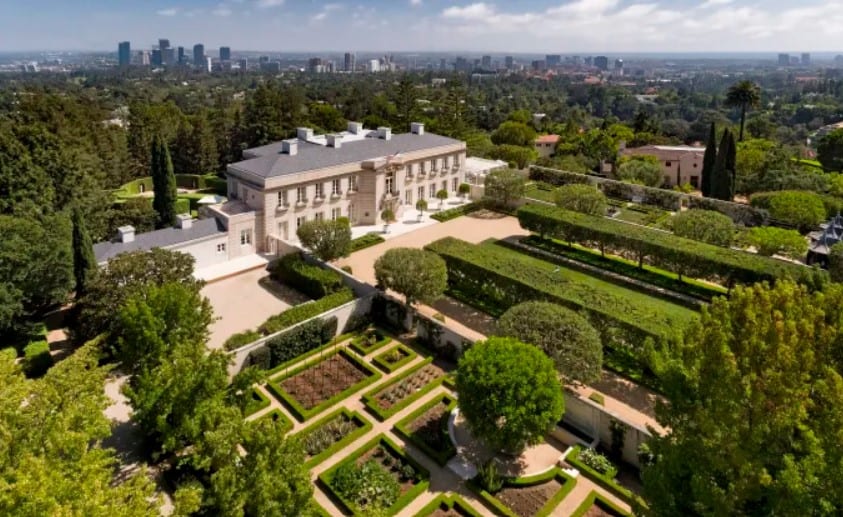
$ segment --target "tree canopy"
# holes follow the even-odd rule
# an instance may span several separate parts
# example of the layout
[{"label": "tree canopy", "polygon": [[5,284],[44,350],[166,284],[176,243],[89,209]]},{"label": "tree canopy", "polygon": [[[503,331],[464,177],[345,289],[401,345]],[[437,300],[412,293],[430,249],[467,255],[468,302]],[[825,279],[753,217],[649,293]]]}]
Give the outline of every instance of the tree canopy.
[{"label": "tree canopy", "polygon": [[298,228],[297,235],[301,243],[312,252],[315,256],[324,261],[330,261],[344,256],[348,254],[351,241],[351,229],[348,219],[341,218],[336,220],[317,220],[307,221]]},{"label": "tree canopy", "polygon": [[523,197],[525,188],[526,180],[524,176],[517,171],[510,169],[500,169],[490,172],[485,179],[485,197],[498,206],[506,208],[509,207],[516,201]]},{"label": "tree canopy", "polygon": [[539,443],[561,417],[564,410],[562,390],[553,362],[536,346],[523,343],[513,338],[494,337],[473,346],[459,360],[456,378],[456,390],[459,396],[460,410],[470,425],[473,435],[495,448],[509,452],[517,452],[527,446]]},{"label": "tree canopy", "polygon": [[379,285],[386,289],[391,289],[404,296],[408,307],[418,301],[431,302],[440,296],[447,287],[447,269],[443,260],[435,253],[424,250],[412,248],[394,248],[387,251],[377,259],[374,266],[376,279]]},{"label": "tree canopy", "polygon": [[721,246],[729,246],[735,240],[735,225],[731,218],[721,213],[709,210],[691,209],[675,215],[670,222],[673,232],[679,236]]},{"label": "tree canopy", "polygon": [[557,206],[565,209],[588,214],[601,216],[606,215],[607,205],[608,207],[606,196],[594,186],[585,184],[569,184],[557,188],[554,193],[554,199]]},{"label": "tree canopy", "polygon": [[843,379],[840,375],[840,318],[843,289],[836,285],[823,292],[809,293],[806,289],[784,281],[771,288],[765,284],[736,288],[728,299],[720,296],[702,310],[702,317],[673,348],[659,376],[669,403],[657,408],[658,422],[671,431],[650,441],[654,462],[643,470],[645,493],[652,515],[803,515],[808,508],[815,515],[835,515],[843,509],[843,451],[839,446],[843,431]]},{"label": "tree canopy", "polygon": [[836,129],[829,133],[818,142],[817,149],[817,159],[827,171],[843,171],[843,129]]},{"label": "tree canopy", "polygon": [[499,319],[497,329],[501,334],[538,347],[553,360],[560,375],[569,382],[591,383],[600,379],[603,355],[600,335],[586,318],[565,307],[547,302],[529,301],[511,307]]},{"label": "tree canopy", "polygon": [[664,181],[661,165],[657,161],[652,160],[645,156],[634,156],[623,161],[618,168],[617,173],[617,177],[622,181],[653,187],[661,186]]}]

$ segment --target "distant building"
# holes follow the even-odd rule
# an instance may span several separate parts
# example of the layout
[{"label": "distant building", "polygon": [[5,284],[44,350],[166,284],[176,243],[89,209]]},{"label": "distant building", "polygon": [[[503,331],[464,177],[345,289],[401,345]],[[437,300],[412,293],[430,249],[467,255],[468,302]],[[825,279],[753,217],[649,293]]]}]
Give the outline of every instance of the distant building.
[{"label": "distant building", "polygon": [[159,49],[163,51],[164,50],[170,48],[170,43],[169,39],[159,39]]},{"label": "distant building", "polygon": [[245,71],[248,70],[249,64],[249,62],[247,58],[241,58],[239,61],[239,67],[241,71]]},{"label": "distant building", "polygon": [[231,51],[230,47],[220,47],[219,52],[219,57],[220,61],[230,61],[231,59]]},{"label": "distant building", "polygon": [[439,69],[440,71],[444,71],[447,70],[447,61],[445,58],[441,58],[440,61],[439,65]]},{"label": "distant building", "polygon": [[481,67],[486,70],[490,70],[492,67],[492,60],[491,56],[487,55],[483,55],[481,59]]},{"label": "distant building", "polygon": [[514,64],[514,60],[513,56],[506,56],[505,59],[505,68],[509,70],[513,69]]},{"label": "distant building", "polygon": [[785,53],[782,53],[778,55],[778,65],[781,66],[789,66],[790,64],[790,55]]},{"label": "distant building", "polygon": [[456,58],[455,65],[455,71],[460,72],[471,72],[471,65],[466,58],[460,56]]},{"label": "distant building", "polygon": [[206,59],[205,64],[205,68],[204,66],[205,71],[210,72],[213,70],[213,62],[212,58],[208,56]]},{"label": "distant building", "polygon": [[176,64],[176,49],[172,48],[166,48],[161,50],[161,60],[163,65],[167,66],[171,66]]},{"label": "distant building", "polygon": [[584,58],[583,62],[586,66],[590,66],[589,67],[593,65],[593,58],[590,56],[588,56]]},{"label": "distant building", "polygon": [[811,54],[809,53],[802,53],[801,58],[801,63],[803,66],[807,66],[811,64]]},{"label": "distant building", "polygon": [[531,64],[533,70],[536,71],[543,71],[547,69],[547,65],[545,60],[534,60]]},{"label": "distant building", "polygon": [[205,56],[205,49],[203,44],[199,43],[194,45],[193,50],[193,61],[194,65],[200,67],[204,67],[206,63]]},{"label": "distant building", "polygon": [[178,48],[177,46],[177,62],[179,65],[183,65],[187,64],[187,60],[184,47],[183,46],[179,46]]},{"label": "distant building", "polygon": [[145,50],[143,51],[139,51],[137,55],[138,59],[138,63],[143,66],[149,66],[150,64],[150,52]]},{"label": "distant building", "polygon": [[163,63],[162,57],[162,53],[160,49],[153,49],[151,53],[151,65],[160,67]]},{"label": "distant building", "polygon": [[380,62],[380,61],[376,59],[373,59],[368,61],[367,66],[367,71],[371,73],[376,73],[381,71]]},{"label": "distant building", "polygon": [[124,67],[128,67],[131,63],[131,56],[130,41],[119,42],[118,49],[118,60],[119,66]]},{"label": "distant building", "polygon": [[608,57],[604,56],[596,56],[593,61],[595,67],[603,71],[608,71],[608,66],[609,62]]},{"label": "distant building", "polygon": [[623,76],[624,74],[624,61],[621,59],[616,59],[614,63],[614,70],[616,75]]},{"label": "distant building", "polygon": [[670,187],[689,184],[695,189],[699,189],[702,170],[703,157],[705,152],[705,147],[649,145],[635,148],[626,148],[621,151],[621,156],[640,156],[644,155],[655,156],[662,165],[663,177],[663,184]]},{"label": "distant building", "polygon": [[356,55],[350,52],[346,52],[344,56],[344,71],[349,72],[354,72],[356,69]]},{"label": "distant building", "polygon": [[543,135],[536,138],[535,143],[535,148],[540,158],[549,158],[555,154],[555,149],[561,137],[559,135],[551,134],[549,135]]},{"label": "distant building", "polygon": [[545,61],[547,68],[551,69],[559,67],[562,61],[561,56],[557,54],[555,55],[546,55]]},{"label": "distant building", "polygon": [[321,73],[325,71],[323,62],[321,58],[315,57],[308,60],[308,71],[311,73]]}]

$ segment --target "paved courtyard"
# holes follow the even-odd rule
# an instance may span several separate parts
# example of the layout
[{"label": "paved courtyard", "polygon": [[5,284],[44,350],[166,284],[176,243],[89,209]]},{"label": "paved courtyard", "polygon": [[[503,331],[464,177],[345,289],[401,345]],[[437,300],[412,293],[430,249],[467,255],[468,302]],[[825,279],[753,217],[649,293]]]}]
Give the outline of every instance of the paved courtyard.
[{"label": "paved courtyard", "polygon": [[212,349],[221,348],[226,339],[236,333],[255,328],[271,316],[279,313],[294,305],[308,300],[298,293],[283,288],[269,279],[268,272],[261,268],[243,273],[208,284],[200,292],[209,299],[217,319],[210,326],[211,334],[208,347]]}]

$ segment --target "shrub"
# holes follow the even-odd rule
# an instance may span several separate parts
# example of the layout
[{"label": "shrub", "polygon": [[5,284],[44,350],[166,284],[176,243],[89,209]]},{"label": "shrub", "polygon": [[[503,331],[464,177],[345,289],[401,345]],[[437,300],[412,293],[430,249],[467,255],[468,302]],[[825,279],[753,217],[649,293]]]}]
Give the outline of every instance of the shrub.
[{"label": "shrub", "polygon": [[471,213],[480,209],[480,205],[477,203],[469,203],[457,207],[432,214],[430,217],[439,222],[444,222]]},{"label": "shrub", "polygon": [[386,241],[380,235],[373,233],[369,233],[352,240],[349,246],[348,251],[349,254],[381,243]]},{"label": "shrub", "polygon": [[808,248],[807,240],[798,231],[772,227],[756,227],[750,229],[746,235],[746,239],[747,243],[755,247],[759,255],[768,256],[772,256],[776,254],[795,259],[803,258],[806,253]]},{"label": "shrub", "polygon": [[632,183],[639,184],[651,187],[659,187],[663,182],[662,169],[657,160],[655,162],[648,160],[649,156],[635,156],[622,162],[617,171],[617,175],[620,180]]},{"label": "shrub", "polygon": [[346,462],[336,469],[330,482],[331,488],[343,498],[351,502],[359,508],[365,510],[385,509],[391,507],[397,500],[400,494],[400,486],[393,476],[374,460],[368,460],[359,467],[353,462]]},{"label": "shrub", "polygon": [[175,214],[189,214],[191,210],[190,205],[190,200],[183,197],[178,197],[175,202]]},{"label": "shrub", "polygon": [[250,351],[247,357],[245,365],[247,367],[251,366],[263,370],[268,370],[272,368],[271,359],[271,354],[269,348],[265,346],[263,346],[251,351]]},{"label": "shrub", "polygon": [[828,266],[831,279],[835,282],[843,282],[843,241],[837,243],[830,248],[828,256],[829,265]]},{"label": "shrub", "polygon": [[253,330],[238,333],[231,336],[224,342],[224,350],[233,350],[252,343],[262,337],[262,334]]},{"label": "shrub", "polygon": [[333,271],[308,263],[297,252],[285,256],[271,265],[270,270],[273,279],[290,286],[300,291],[313,299],[319,299],[343,289],[343,281],[341,275]]},{"label": "shrub", "polygon": [[778,221],[797,228],[802,232],[806,232],[815,228],[827,215],[826,208],[821,196],[815,193],[806,191],[781,191],[755,194],[751,197],[751,205],[768,209],[771,217]]},{"label": "shrub", "polygon": [[735,225],[729,217],[714,211],[696,209],[692,209],[675,215],[671,220],[671,226],[674,233],[678,236],[720,246],[729,246],[735,239]]},{"label": "shrub", "polygon": [[502,489],[504,483],[504,479],[499,472],[496,459],[492,458],[487,461],[477,469],[477,474],[476,481],[483,489],[492,494],[496,493]]},{"label": "shrub", "polygon": [[53,361],[50,351],[49,345],[46,340],[37,340],[29,343],[24,349],[24,354],[23,367],[24,371],[28,377],[42,377],[52,365]]},{"label": "shrub", "polygon": [[601,474],[606,474],[613,473],[616,469],[609,459],[603,455],[590,448],[585,448],[580,451],[578,457],[579,460],[586,465]]},{"label": "shrub", "polygon": [[594,187],[589,185],[579,184],[571,184],[559,187],[554,194],[554,198],[556,205],[562,208],[592,215],[601,216],[606,215],[607,203],[606,196]]},{"label": "shrub", "polygon": [[274,367],[295,358],[328,342],[334,337],[338,322],[336,317],[332,317],[325,320],[315,319],[304,323],[289,331],[271,338],[266,345],[270,352],[270,368]]}]

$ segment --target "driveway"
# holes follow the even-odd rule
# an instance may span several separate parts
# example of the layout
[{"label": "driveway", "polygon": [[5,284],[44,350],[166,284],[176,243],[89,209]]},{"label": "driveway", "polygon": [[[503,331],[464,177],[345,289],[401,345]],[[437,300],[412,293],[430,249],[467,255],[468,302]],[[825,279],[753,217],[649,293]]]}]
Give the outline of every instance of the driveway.
[{"label": "driveway", "polygon": [[268,272],[261,268],[208,284],[201,291],[210,301],[217,319],[210,327],[211,336],[208,345],[211,350],[221,348],[227,338],[236,333],[256,328],[268,318],[308,299],[299,293],[276,283],[269,278]]},{"label": "driveway", "polygon": [[511,236],[526,236],[530,233],[521,228],[517,218],[482,210],[477,212],[442,223],[426,227],[389,239],[383,243],[354,253],[349,257],[341,259],[336,263],[339,267],[350,266],[355,277],[370,284],[375,285],[374,263],[383,253],[392,248],[403,247],[420,248],[434,241],[448,236],[455,237],[473,243],[479,243],[490,238],[501,239]]}]

